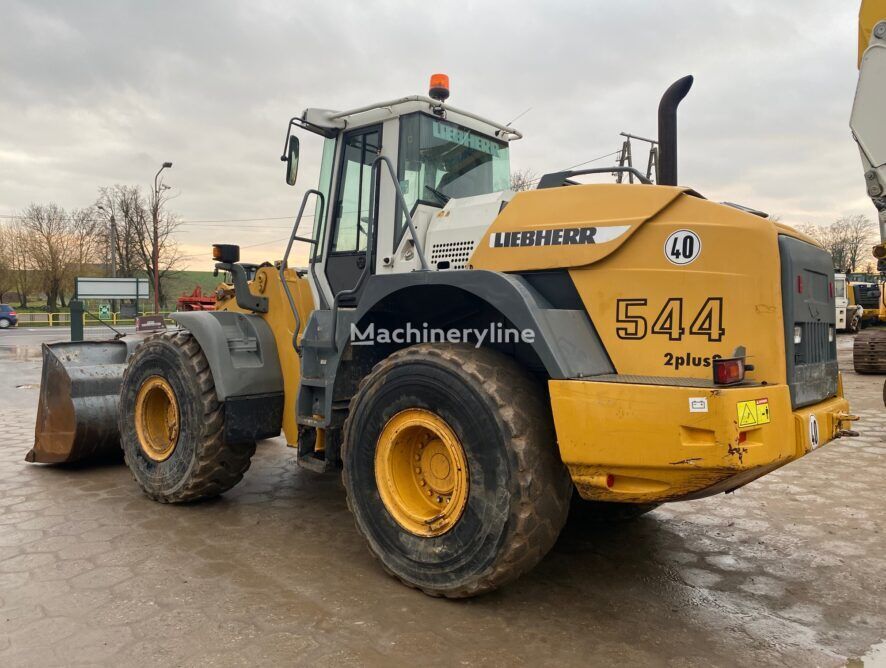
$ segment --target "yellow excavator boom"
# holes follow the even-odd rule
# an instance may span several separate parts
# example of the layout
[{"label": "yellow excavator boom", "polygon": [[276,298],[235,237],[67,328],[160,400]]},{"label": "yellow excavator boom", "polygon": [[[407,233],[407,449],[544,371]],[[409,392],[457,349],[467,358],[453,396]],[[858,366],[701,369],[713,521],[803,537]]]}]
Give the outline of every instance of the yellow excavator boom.
[{"label": "yellow excavator boom", "polygon": [[881,20],[886,19],[886,0],[862,0],[859,15],[858,61],[858,66],[860,67],[862,57],[870,42],[872,32],[876,24]]}]

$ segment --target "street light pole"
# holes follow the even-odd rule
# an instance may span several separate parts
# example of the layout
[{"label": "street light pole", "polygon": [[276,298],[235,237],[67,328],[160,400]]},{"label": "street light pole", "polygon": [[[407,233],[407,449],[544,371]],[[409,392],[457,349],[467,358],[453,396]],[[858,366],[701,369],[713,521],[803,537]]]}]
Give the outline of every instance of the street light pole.
[{"label": "street light pole", "polygon": [[152,207],[153,227],[153,259],[154,307],[155,314],[160,314],[159,295],[159,210],[160,206],[158,178],[163,170],[167,168],[172,168],[172,162],[163,162],[161,167],[155,175],[154,180],[154,199]]},{"label": "street light pole", "polygon": [[[110,270],[112,278],[116,278],[116,228],[115,215],[113,209],[113,207],[109,213],[103,205],[99,204],[98,209],[110,214],[109,222],[110,226]],[[116,300],[112,300],[111,307],[112,312],[117,312],[117,304]]]}]

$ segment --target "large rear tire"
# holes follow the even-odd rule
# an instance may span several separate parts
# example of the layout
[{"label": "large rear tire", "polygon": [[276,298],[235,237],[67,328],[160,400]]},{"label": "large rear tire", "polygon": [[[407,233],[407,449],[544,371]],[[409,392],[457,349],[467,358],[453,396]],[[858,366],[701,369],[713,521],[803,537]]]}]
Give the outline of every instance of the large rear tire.
[{"label": "large rear tire", "polygon": [[162,503],[182,503],[214,497],[230,489],[241,480],[255,451],[255,442],[232,445],[224,442],[224,406],[218,400],[211,372],[205,355],[194,337],[187,331],[175,331],[157,335],[147,340],[133,355],[123,377],[118,421],[125,461],[137,482],[150,498]]},{"label": "large rear tire", "polygon": [[364,380],[351,403],[344,436],[343,475],[348,501],[358,528],[385,569],[400,581],[434,596],[469,597],[489,591],[515,579],[536,565],[553,545],[567,517],[572,484],[558,453],[547,394],[539,383],[508,356],[467,345],[420,345],[399,351],[378,364]]}]

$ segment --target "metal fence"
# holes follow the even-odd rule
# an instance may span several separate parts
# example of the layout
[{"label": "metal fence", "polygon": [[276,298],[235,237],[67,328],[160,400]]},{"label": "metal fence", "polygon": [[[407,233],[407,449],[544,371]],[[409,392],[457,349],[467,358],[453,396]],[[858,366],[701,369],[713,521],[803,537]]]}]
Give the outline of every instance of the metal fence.
[{"label": "metal fence", "polygon": [[[70,327],[70,313],[65,312],[53,313],[28,313],[18,312],[18,327]],[[120,325],[134,325],[135,321],[134,317],[123,317],[119,312],[111,313],[110,317],[99,319],[98,315],[89,312],[85,314],[84,321],[85,326]],[[160,312],[166,322],[171,322],[169,317],[171,312]],[[154,315],[151,313],[140,313],[137,315]]]}]

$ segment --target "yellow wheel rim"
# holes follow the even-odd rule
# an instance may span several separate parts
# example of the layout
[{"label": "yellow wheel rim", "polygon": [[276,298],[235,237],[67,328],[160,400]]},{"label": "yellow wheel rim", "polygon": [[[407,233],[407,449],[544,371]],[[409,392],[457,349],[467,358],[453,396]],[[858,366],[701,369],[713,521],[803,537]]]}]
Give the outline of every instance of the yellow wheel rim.
[{"label": "yellow wheel rim", "polygon": [[463,513],[468,498],[469,476],[464,450],[458,438],[448,424],[436,415],[423,409],[408,409],[392,417],[382,430],[376,446],[375,461],[375,477],[380,496],[387,510],[399,525],[411,533],[423,537],[439,536],[454,527]]},{"label": "yellow wheel rim", "polygon": [[173,389],[165,378],[158,376],[151,376],[140,387],[136,398],[135,413],[135,423],[138,440],[145,455],[152,460],[159,462],[165,461],[173,454],[178,438],[180,421],[179,408]]}]

